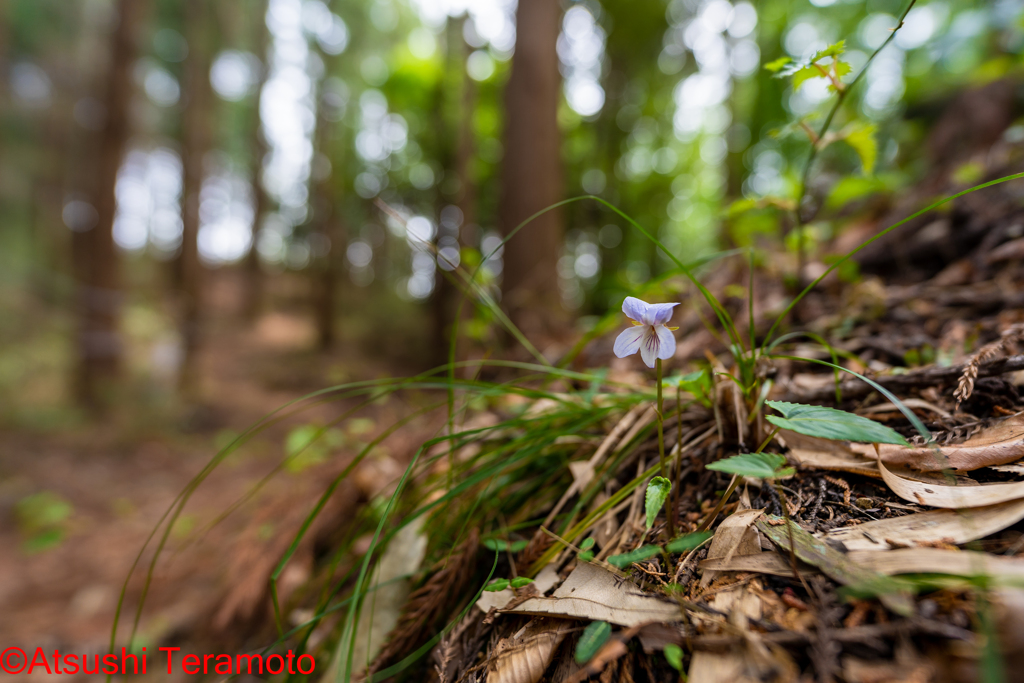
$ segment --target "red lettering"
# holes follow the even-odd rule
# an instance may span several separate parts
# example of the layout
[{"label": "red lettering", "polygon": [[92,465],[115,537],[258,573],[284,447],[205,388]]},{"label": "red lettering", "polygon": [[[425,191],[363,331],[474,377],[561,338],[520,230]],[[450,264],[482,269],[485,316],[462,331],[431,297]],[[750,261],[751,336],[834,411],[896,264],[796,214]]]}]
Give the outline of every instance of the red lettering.
[{"label": "red lettering", "polygon": [[60,659],[59,650],[55,649],[54,652],[54,669],[55,673],[60,674],[65,672],[60,669]]},{"label": "red lettering", "polygon": [[121,667],[120,671],[122,675],[128,674],[127,667],[127,659],[131,659],[133,664],[133,674],[139,674],[139,664],[137,656],[133,654],[128,654],[126,648],[122,647],[121,663]]},{"label": "red lettering", "polygon": [[287,663],[287,669],[289,674],[293,674],[296,673],[293,668],[293,662],[294,658],[293,651],[289,650],[286,657]]},{"label": "red lettering", "polygon": [[104,666],[103,673],[112,674],[118,673],[118,660],[116,655],[112,654],[108,654],[103,657]]},{"label": "red lettering", "polygon": [[263,659],[261,655],[257,654],[250,655],[244,654],[236,655],[237,669],[236,673],[241,674],[241,662],[243,658],[245,659],[247,668],[246,673],[252,674],[252,665],[254,658],[257,662],[259,675],[263,673]]},{"label": "red lettering", "polygon": [[35,652],[32,660],[26,672],[27,673],[31,674],[36,666],[39,666],[45,668],[46,672],[52,674],[53,672],[50,667],[42,647],[38,647]]},{"label": "red lettering", "polygon": [[[277,654],[273,654],[268,656],[266,660],[266,664],[267,672],[273,674],[278,674],[283,672],[285,668],[285,663],[284,659],[281,655]],[[271,661],[275,658],[279,659],[280,665],[276,671],[271,668]]]},{"label": "red lettering", "polygon": [[[69,674],[74,674],[79,672],[79,666],[77,660],[79,656],[72,654],[68,654],[63,657],[65,668],[62,672]],[[72,668],[66,668],[68,667],[74,667]]]},{"label": "red lettering", "polygon": [[[305,674],[309,674],[313,672],[315,668],[315,659],[312,655],[308,654],[304,654],[299,656],[297,662],[297,666],[299,673]],[[308,671],[302,669],[302,660],[307,657],[310,659],[310,667]]]},{"label": "red lettering", "polygon": [[142,650],[143,654],[142,655],[142,673],[146,675],[147,669],[147,662],[146,647],[143,647]]},{"label": "red lettering", "polygon": [[172,664],[172,660],[173,652],[180,651],[180,647],[169,648],[171,647],[162,647],[158,650],[167,652],[167,674],[173,674]]},{"label": "red lettering", "polygon": [[[182,669],[187,673],[193,675],[199,673],[200,661],[199,657],[195,655],[186,655],[182,661]],[[189,665],[195,668],[192,670],[188,669]],[[189,664],[189,660],[194,660],[193,664]]]},{"label": "red lettering", "polygon": [[[226,654],[220,654],[216,656],[214,672],[218,674],[231,674],[233,662],[231,656]],[[220,668],[225,666],[224,671]],[[223,659],[227,661],[221,661]]]},{"label": "red lettering", "polygon": [[83,673],[88,674],[96,674],[100,673],[99,655],[94,655],[94,662],[95,668],[91,672],[87,667],[88,656],[83,654],[83,666],[82,664]]}]

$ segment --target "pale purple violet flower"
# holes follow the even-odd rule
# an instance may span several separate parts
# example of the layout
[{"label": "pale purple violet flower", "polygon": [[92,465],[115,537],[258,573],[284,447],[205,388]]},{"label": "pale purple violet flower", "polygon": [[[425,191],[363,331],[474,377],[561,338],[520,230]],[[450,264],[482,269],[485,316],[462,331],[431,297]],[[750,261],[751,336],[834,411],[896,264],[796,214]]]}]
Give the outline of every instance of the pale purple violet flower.
[{"label": "pale purple violet flower", "polygon": [[656,359],[668,359],[674,356],[676,345],[675,337],[666,325],[677,303],[649,304],[634,297],[626,297],[621,310],[633,321],[634,328],[623,331],[616,339],[614,345],[614,352],[617,357],[622,358],[640,351],[641,358],[649,368],[654,368]]}]

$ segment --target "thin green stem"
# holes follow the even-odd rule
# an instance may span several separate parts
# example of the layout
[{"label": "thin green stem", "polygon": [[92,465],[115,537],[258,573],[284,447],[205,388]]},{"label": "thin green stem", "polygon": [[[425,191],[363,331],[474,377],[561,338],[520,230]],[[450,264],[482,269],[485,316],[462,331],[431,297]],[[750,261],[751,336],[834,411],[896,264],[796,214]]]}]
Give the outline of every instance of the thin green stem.
[{"label": "thin green stem", "polygon": [[905,18],[917,1],[911,0],[899,18],[897,27],[891,31],[887,39],[870,56],[855,78],[845,87],[837,88],[837,96],[818,133],[816,138],[812,139],[809,154],[802,170],[801,177],[794,210],[794,224],[797,231],[798,253],[798,270],[796,276],[797,286],[803,285],[802,272],[804,262],[804,237],[803,222],[801,210],[811,169],[819,151],[819,142],[823,141],[835,116],[850,92],[863,77],[871,63],[879,53],[887,47],[903,24]]},{"label": "thin green stem", "polygon": [[[666,462],[664,439],[663,398],[662,375],[663,377],[662,360],[657,358],[655,368],[656,372],[657,394],[657,427],[660,469],[660,473],[662,477],[669,480],[671,486],[671,481],[668,476],[669,472]],[[674,510],[670,510],[667,515],[668,531],[670,537],[675,537],[674,514]]]}]

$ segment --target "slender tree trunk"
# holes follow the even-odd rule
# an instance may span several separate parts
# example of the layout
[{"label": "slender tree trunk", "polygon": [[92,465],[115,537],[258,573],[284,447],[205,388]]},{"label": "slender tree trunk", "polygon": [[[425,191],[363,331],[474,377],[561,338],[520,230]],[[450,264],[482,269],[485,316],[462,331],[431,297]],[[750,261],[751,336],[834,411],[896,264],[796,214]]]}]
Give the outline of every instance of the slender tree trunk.
[{"label": "slender tree trunk", "polygon": [[[319,92],[316,107],[317,115],[314,150],[329,161],[329,170],[313,180],[311,189],[313,214],[313,238],[319,243],[313,245],[317,254],[312,265],[312,286],[314,313],[317,330],[318,348],[322,351],[330,350],[336,342],[335,316],[337,305],[337,292],[341,257],[345,250],[344,233],[340,214],[336,206],[343,189],[343,163],[339,125],[331,123],[325,112],[324,92]],[[334,58],[321,52],[327,71]]]},{"label": "slender tree trunk", "polygon": [[[520,0],[517,11],[517,36],[510,77],[505,90],[507,119],[505,125],[503,162],[501,171],[502,191],[499,207],[499,218],[503,232],[507,235],[529,216],[561,200],[563,187],[560,153],[560,134],[556,118],[560,83],[556,46],[561,16],[560,3],[550,0]],[[539,217],[526,226],[504,247],[503,299],[512,319],[528,336],[557,337],[565,328],[567,316],[559,297],[557,265],[563,241],[560,211],[554,210]]]},{"label": "slender tree trunk", "polygon": [[113,238],[113,225],[116,208],[115,189],[117,177],[129,134],[129,107],[132,90],[131,69],[136,57],[136,32],[145,0],[119,0],[118,5],[118,21],[111,37],[111,51],[105,86],[104,100],[106,119],[100,135],[95,167],[95,190],[94,203],[97,214],[96,226],[73,232],[72,251],[77,283],[77,366],[75,380],[75,396],[83,406],[93,410],[101,409],[107,392],[119,371],[122,352],[122,341],[119,330],[121,298],[118,255]]},{"label": "slender tree trunk", "polygon": [[266,2],[260,2],[256,4],[255,50],[261,61],[262,69],[257,91],[254,114],[251,126],[250,149],[252,156],[251,179],[254,196],[254,205],[251,246],[243,264],[245,288],[243,310],[246,319],[251,322],[258,318],[264,307],[265,289],[265,275],[262,268],[257,247],[258,232],[261,226],[263,218],[270,208],[270,201],[262,184],[261,175],[263,160],[268,151],[266,141],[261,132],[261,110],[263,89],[269,70],[269,60],[267,55],[268,39],[268,29],[266,23]]},{"label": "slender tree trunk", "polygon": [[198,389],[197,354],[201,343],[202,303],[205,269],[199,258],[198,243],[200,196],[203,179],[203,160],[210,148],[211,132],[211,92],[209,78],[210,61],[209,52],[209,22],[211,18],[206,0],[187,0],[184,8],[189,52],[185,65],[184,106],[182,117],[182,153],[183,175],[182,212],[182,243],[177,265],[179,278],[180,330],[183,347],[183,355],[179,378],[179,389],[187,396],[194,397]]}]

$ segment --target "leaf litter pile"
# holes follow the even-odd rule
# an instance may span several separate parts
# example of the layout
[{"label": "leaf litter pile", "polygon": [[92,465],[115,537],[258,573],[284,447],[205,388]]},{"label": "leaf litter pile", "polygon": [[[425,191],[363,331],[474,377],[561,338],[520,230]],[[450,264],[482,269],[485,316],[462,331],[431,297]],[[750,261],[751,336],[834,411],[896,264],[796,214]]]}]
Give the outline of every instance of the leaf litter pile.
[{"label": "leaf litter pile", "polygon": [[[796,261],[783,253],[751,274],[742,262],[722,261],[704,279],[734,320],[755,322],[737,335],[763,345],[746,367],[729,352],[728,340],[704,327],[713,312],[696,297],[680,309],[679,347],[669,366],[663,410],[665,466],[660,461],[653,383],[634,360],[611,361],[608,336],[591,343],[573,368],[519,385],[490,367],[487,387],[518,386],[467,402],[442,439],[432,441],[379,525],[383,548],[355,586],[363,595],[360,610],[309,627],[304,645],[339,644],[331,659],[334,674],[360,680],[516,683],[579,681],[929,681],[1012,680],[1024,630],[1024,421],[1022,384],[1024,325],[1020,302],[1024,233],[1019,184],[1008,183],[965,196],[904,226],[899,242],[882,239],[856,255],[861,274],[854,283],[828,278],[795,309],[787,327],[813,334],[786,336],[768,352],[765,337],[787,299],[782,276]],[[990,156],[992,178],[1018,171],[1020,150],[996,148]],[[910,193],[865,230],[892,225],[923,199]],[[680,295],[668,280],[647,293],[656,302]],[[586,374],[582,368],[610,366],[606,374]],[[833,361],[861,376],[832,369]]]}]

